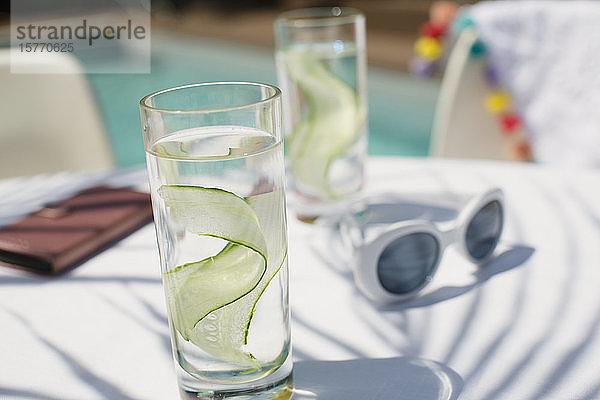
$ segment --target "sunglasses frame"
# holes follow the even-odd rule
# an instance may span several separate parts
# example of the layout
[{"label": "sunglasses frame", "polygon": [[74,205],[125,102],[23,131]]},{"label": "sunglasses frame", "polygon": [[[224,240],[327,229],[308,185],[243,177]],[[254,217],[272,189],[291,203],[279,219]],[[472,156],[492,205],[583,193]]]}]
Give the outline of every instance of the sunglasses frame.
[{"label": "sunglasses frame", "polygon": [[[404,300],[415,296],[433,280],[446,248],[451,245],[456,245],[461,253],[470,261],[477,264],[485,263],[493,255],[503,231],[505,210],[503,193],[499,188],[494,188],[472,198],[468,202],[460,211],[456,219],[450,222],[442,223],[433,222],[423,219],[415,219],[397,222],[389,225],[357,247],[357,259],[354,265],[354,276],[356,284],[365,295],[374,301],[387,303]],[[420,285],[410,292],[401,294],[394,294],[385,289],[379,280],[378,265],[379,259],[382,253],[394,240],[413,233],[425,233],[430,235],[436,240],[438,247],[438,256],[427,277]],[[476,258],[469,253],[466,243],[466,234],[469,224],[477,214],[486,206],[494,201],[498,202],[500,209],[500,224],[497,237],[491,250],[484,257]]]}]

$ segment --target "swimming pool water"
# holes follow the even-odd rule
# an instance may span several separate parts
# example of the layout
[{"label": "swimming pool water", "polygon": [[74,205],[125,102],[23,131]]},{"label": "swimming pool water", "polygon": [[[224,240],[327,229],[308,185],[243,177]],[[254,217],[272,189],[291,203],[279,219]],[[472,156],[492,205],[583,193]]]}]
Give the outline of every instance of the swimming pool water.
[{"label": "swimming pool water", "polygon": [[[103,116],[118,166],[126,166],[144,163],[145,156],[142,141],[138,103],[144,95],[164,88],[199,82],[216,81],[253,81],[277,84],[275,64],[272,52],[262,47],[248,46],[215,40],[158,33],[153,32],[151,74],[92,74],[88,76]],[[369,120],[369,155],[427,156],[434,110],[439,84],[434,81],[423,81],[402,73],[369,67],[368,78]]]}]

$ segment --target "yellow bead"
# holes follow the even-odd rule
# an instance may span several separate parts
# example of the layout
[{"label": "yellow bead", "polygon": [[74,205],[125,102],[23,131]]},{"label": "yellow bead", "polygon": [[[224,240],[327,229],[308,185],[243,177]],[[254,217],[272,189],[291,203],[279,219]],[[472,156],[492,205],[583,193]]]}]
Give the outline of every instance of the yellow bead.
[{"label": "yellow bead", "polygon": [[506,112],[509,108],[511,104],[510,96],[503,92],[493,92],[486,97],[485,102],[485,106],[488,111],[494,114],[500,114]]},{"label": "yellow bead", "polygon": [[442,52],[442,46],[439,40],[435,38],[431,37],[421,37],[416,41],[415,46],[415,51],[418,56],[428,61],[435,61],[441,56]]}]

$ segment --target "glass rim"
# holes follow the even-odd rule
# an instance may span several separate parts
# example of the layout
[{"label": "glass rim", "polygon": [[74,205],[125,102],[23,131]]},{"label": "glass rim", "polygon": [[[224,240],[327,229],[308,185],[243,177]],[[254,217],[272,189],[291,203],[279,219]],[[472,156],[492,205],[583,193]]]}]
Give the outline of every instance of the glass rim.
[{"label": "glass rim", "polygon": [[353,22],[358,18],[364,18],[364,14],[358,9],[350,7],[341,7],[336,6],[332,7],[316,7],[296,9],[280,13],[275,20],[275,25],[284,25],[296,27],[313,27],[333,25],[339,25]]},{"label": "glass rim", "polygon": [[[281,98],[281,91],[277,86],[265,83],[242,81],[220,81],[218,82],[206,82],[183,85],[162,89],[151,93],[145,96],[139,101],[140,107],[156,112],[172,114],[205,114],[240,110],[253,107],[258,105],[267,103],[277,98]],[[207,109],[191,110],[180,110],[155,107],[148,104],[148,100],[160,95],[184,89],[204,87],[208,86],[251,86],[272,89],[273,93],[264,99],[249,103],[236,106]]]}]

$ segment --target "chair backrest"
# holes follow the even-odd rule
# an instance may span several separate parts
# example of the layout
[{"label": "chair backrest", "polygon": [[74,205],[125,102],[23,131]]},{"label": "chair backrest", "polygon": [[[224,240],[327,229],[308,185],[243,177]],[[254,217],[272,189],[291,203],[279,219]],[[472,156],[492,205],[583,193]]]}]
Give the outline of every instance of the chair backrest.
[{"label": "chair backrest", "polygon": [[508,159],[502,133],[497,120],[485,108],[484,102],[487,89],[484,72],[485,62],[484,58],[474,58],[470,56],[472,47],[477,39],[477,35],[473,29],[465,29],[459,36],[449,56],[438,99],[432,133],[430,152],[431,156],[458,158],[480,158],[502,160]]},{"label": "chair backrest", "polygon": [[[100,114],[81,67],[74,57],[66,53],[37,53],[33,55],[8,49],[0,49],[0,177],[28,175],[69,170],[98,170],[112,167],[114,162]],[[54,73],[11,73],[11,62],[21,70],[45,71]]]}]

